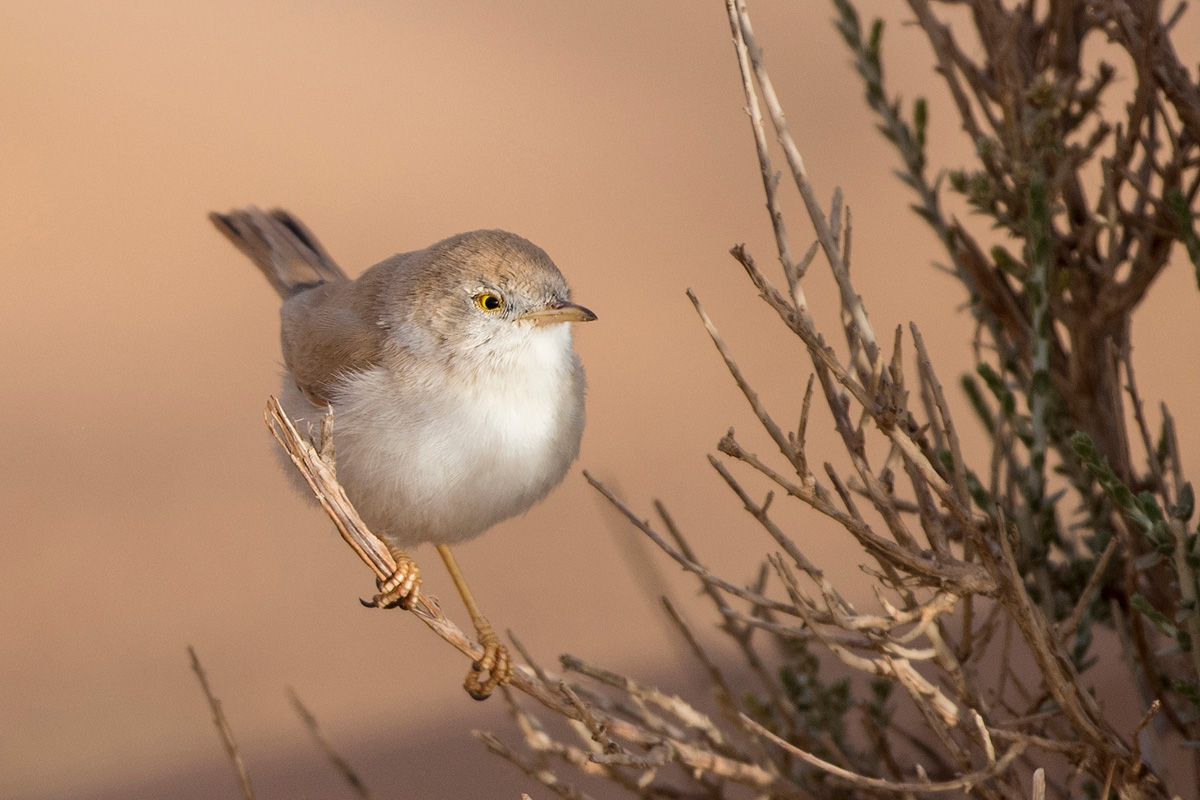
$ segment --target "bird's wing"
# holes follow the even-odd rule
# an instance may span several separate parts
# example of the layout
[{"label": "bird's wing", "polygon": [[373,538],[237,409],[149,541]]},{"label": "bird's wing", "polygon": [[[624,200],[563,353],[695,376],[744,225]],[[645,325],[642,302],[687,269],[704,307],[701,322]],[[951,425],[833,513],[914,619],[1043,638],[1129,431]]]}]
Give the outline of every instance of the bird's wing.
[{"label": "bird's wing", "polygon": [[329,405],[337,384],[351,374],[370,368],[380,361],[387,337],[378,320],[378,316],[369,305],[357,301],[356,283],[343,281],[320,285],[292,297],[283,304],[281,311],[281,343],[285,363],[297,386],[311,402],[319,406]]}]

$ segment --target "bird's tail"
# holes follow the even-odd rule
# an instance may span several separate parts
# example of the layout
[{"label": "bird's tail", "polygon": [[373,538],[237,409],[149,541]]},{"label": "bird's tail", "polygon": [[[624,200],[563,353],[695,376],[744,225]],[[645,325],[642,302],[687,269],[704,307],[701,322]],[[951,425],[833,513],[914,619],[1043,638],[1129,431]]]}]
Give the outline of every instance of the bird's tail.
[{"label": "bird's tail", "polygon": [[333,260],[309,229],[298,219],[286,211],[279,209],[264,212],[256,207],[251,206],[224,214],[212,212],[208,218],[234,245],[254,263],[281,297],[285,299],[302,290],[323,283],[347,280],[348,276]]}]

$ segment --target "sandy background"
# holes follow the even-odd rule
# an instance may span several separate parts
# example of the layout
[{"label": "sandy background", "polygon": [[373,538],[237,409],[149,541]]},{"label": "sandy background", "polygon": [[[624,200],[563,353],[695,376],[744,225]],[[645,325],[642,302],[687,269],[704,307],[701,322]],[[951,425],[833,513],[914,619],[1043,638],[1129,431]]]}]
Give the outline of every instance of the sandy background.
[{"label": "sandy background", "polygon": [[[260,413],[277,384],[277,299],[261,277],[207,224],[205,212],[250,203],[285,206],[304,218],[349,272],[464,229],[507,227],[543,245],[599,320],[576,333],[590,378],[589,421],[580,464],[547,502],[459,551],[485,611],[500,628],[512,627],[546,663],[567,651],[681,690],[688,683],[651,595],[672,592],[710,639],[713,619],[679,571],[629,537],[579,476],[581,466],[612,482],[645,514],[662,497],[703,554],[719,557],[730,579],[748,579],[768,543],[744,520],[704,457],[731,424],[767,450],[683,294],[693,286],[781,420],[797,416],[806,360],[759,303],[726,249],[744,240],[765,267],[776,264],[723,5],[715,2],[221,2],[0,3],[0,165],[0,406],[4,411],[0,488],[5,520],[0,567],[0,797],[234,797],[235,787],[184,653],[193,644],[210,670],[262,796],[345,796],[289,708],[284,687],[294,686],[380,797],[544,797],[466,734],[473,727],[509,732],[500,702],[474,703],[458,688],[467,663],[407,615],[361,610],[371,580],[319,512],[297,499],[276,466]],[[955,309],[963,291],[930,267],[935,239],[909,211],[888,147],[874,131],[825,2],[755,2],[755,26],[821,197],[840,183],[855,213],[854,271],[879,333],[919,320],[947,382],[969,367],[969,320]],[[1181,254],[1136,321],[1141,389],[1183,411],[1197,388],[1196,284]],[[919,36],[893,19],[886,41],[893,89],[931,96],[933,161],[953,166],[967,159]],[[811,514],[793,513],[794,531],[811,558],[853,576],[856,553]],[[458,620],[465,618],[431,550],[419,552],[429,588]],[[829,279],[814,273],[808,292],[830,332],[836,319]],[[1200,421],[1178,412],[1185,454],[1200,451]],[[838,452],[825,416],[809,436],[815,452]],[[807,247],[808,227],[791,217],[794,247]],[[1200,42],[1194,13],[1177,41]]]}]

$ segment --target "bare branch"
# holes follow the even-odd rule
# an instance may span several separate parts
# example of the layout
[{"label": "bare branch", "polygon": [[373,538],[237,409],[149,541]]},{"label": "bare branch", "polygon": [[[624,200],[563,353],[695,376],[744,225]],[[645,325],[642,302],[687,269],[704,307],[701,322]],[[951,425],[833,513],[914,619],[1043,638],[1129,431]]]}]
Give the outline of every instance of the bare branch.
[{"label": "bare branch", "polygon": [[762,735],[794,755],[853,786],[899,792],[910,792],[935,793],[971,789],[1003,773],[1014,760],[1024,752],[1025,744],[1019,742],[1010,747],[991,769],[968,774],[951,781],[933,782],[899,782],[860,775],[836,766],[783,740],[746,716],[745,721]]},{"label": "bare branch", "polygon": [[233,767],[245,800],[251,800],[255,797],[248,773],[233,735],[232,730],[224,713],[219,700],[212,691],[205,672],[193,647],[189,646],[188,651],[193,671],[196,675],[213,716],[213,721],[219,733],[227,755]]}]

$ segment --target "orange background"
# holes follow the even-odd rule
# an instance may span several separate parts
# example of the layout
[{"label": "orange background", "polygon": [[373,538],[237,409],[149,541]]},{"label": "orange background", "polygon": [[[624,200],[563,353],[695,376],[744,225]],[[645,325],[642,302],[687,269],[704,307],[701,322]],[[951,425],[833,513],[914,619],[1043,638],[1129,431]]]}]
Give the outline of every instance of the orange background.
[{"label": "orange background", "polygon": [[[734,581],[749,580],[770,545],[704,460],[731,424],[764,456],[771,452],[683,294],[693,287],[781,423],[793,424],[808,371],[804,355],[757,299],[727,248],[745,240],[761,265],[779,278],[726,17],[721,2],[216,2],[119,2],[0,3],[0,270],[0,398],[5,415],[0,482],[5,517],[0,592],[0,797],[233,797],[236,789],[184,651],[195,645],[229,716],[261,796],[318,797],[344,792],[289,708],[284,687],[295,687],[379,797],[545,797],[466,734],[481,727],[515,740],[499,700],[477,705],[459,689],[467,663],[409,616],[360,609],[373,583],[321,514],[295,496],[277,467],[260,412],[278,382],[277,299],[261,277],[207,223],[205,212],[250,203],[285,206],[304,219],[350,272],[465,229],[503,226],[544,246],[600,321],[576,331],[590,380],[589,421],[579,466],[544,504],[459,551],[484,610],[501,629],[512,628],[547,666],[564,651],[681,691],[686,663],[654,600],[671,592],[719,654],[725,652],[691,580],[629,533],[580,477],[580,466],[612,484],[645,516],[661,497],[700,552]],[[820,196],[841,185],[854,212],[854,274],[881,339],[916,319],[947,385],[971,365],[963,289],[929,265],[939,250],[890,172],[898,160],[876,132],[825,2],[755,2],[754,23]],[[1135,321],[1142,393],[1174,404],[1185,455],[1200,452],[1200,420],[1190,413],[1199,359],[1195,279],[1181,251]],[[969,157],[919,32],[892,17],[884,44],[892,91],[931,98],[933,165],[963,165]],[[780,502],[780,514],[810,558],[856,581],[858,553],[836,529]],[[807,287],[821,326],[837,342],[836,294],[819,263]],[[431,550],[418,551],[430,588],[456,620],[466,620]],[[815,416],[809,442],[816,459],[838,457],[827,414]],[[793,248],[802,253],[812,236],[788,194]],[[1200,43],[1194,12],[1175,36],[1179,43]],[[898,5],[863,2],[864,16]]]}]

